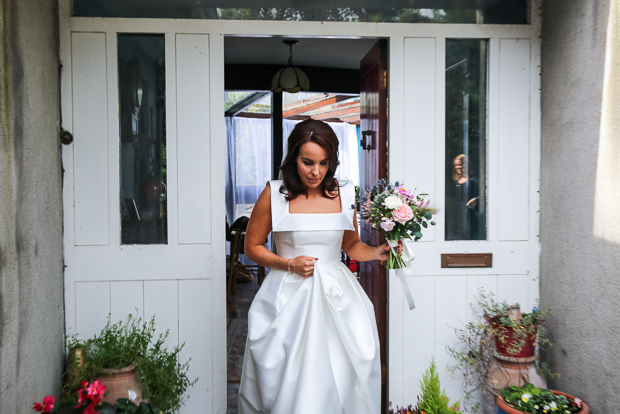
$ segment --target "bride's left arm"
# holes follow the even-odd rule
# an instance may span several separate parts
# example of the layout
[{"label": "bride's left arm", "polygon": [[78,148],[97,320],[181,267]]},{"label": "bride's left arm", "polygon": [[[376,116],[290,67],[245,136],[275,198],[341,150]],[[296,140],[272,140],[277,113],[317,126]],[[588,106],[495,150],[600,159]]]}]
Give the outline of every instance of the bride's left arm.
[{"label": "bride's left arm", "polygon": [[355,260],[361,261],[380,260],[387,260],[389,256],[389,251],[390,247],[385,243],[379,246],[369,246],[361,241],[358,234],[357,215],[353,212],[353,223],[355,230],[351,231],[345,231],[343,237],[342,250],[350,257]]}]

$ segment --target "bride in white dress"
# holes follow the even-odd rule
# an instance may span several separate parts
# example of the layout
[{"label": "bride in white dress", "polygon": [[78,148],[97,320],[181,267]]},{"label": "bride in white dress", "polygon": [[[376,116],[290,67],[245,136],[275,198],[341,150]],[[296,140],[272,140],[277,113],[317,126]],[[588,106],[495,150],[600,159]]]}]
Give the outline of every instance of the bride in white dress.
[{"label": "bride in white dress", "polygon": [[[322,121],[306,120],[296,125],[288,140],[287,155],[281,166],[283,181],[271,181],[260,196],[253,210],[246,233],[245,250],[247,257],[261,265],[271,268],[250,307],[248,319],[248,334],[239,393],[239,414],[376,414],[380,413],[381,383],[379,343],[373,305],[350,270],[340,262],[341,249],[351,258],[362,261],[388,259],[388,244],[377,247],[368,246],[359,240],[355,211],[350,207],[356,202],[353,183],[337,183],[334,174],[338,165],[338,140],[332,129]],[[273,232],[277,249],[277,256],[263,245],[269,232]]]}]

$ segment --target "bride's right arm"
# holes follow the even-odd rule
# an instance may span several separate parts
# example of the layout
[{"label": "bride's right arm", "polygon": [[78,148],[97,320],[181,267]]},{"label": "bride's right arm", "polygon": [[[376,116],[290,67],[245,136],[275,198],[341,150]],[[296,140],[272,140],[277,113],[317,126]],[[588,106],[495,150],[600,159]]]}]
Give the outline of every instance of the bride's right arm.
[{"label": "bride's right arm", "polygon": [[271,208],[270,185],[268,184],[260,195],[252,211],[250,219],[246,231],[244,248],[246,256],[254,262],[265,267],[275,268],[283,270],[287,270],[287,261],[279,257],[267,249],[264,245],[272,229]]},{"label": "bride's right arm", "polygon": [[[269,183],[259,197],[253,209],[246,231],[244,248],[246,256],[252,261],[264,267],[279,269],[285,271],[289,270],[289,260],[281,257],[272,252],[264,246],[269,234],[272,230],[271,207],[271,192]],[[311,276],[314,266],[314,258],[303,256],[299,256],[290,260],[290,271],[299,275],[306,277]]]}]

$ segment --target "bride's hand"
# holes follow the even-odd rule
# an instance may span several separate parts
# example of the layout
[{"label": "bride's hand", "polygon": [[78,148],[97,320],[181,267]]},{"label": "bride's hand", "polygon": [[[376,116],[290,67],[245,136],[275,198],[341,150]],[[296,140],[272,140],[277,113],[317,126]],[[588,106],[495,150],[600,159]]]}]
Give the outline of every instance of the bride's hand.
[{"label": "bride's hand", "polygon": [[306,256],[299,256],[290,260],[290,272],[306,278],[313,276],[314,267],[316,260],[315,258]]},{"label": "bride's hand", "polygon": [[387,243],[387,242],[375,248],[376,259],[381,261],[385,261],[388,260],[390,247]]}]

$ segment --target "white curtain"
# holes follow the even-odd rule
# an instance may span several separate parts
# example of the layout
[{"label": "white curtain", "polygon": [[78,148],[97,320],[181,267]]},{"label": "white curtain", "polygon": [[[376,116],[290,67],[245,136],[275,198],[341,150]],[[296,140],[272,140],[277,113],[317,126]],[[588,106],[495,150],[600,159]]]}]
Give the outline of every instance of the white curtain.
[{"label": "white curtain", "polygon": [[271,119],[235,117],[226,117],[227,133],[227,145],[226,196],[227,221],[230,225],[240,216],[249,214],[252,207],[265,187],[267,181],[271,179]]},{"label": "white curtain", "polygon": [[[328,122],[327,124],[333,129],[339,140],[339,158],[340,164],[336,172],[336,178],[340,181],[351,180],[355,185],[359,185],[360,181],[358,145],[357,131],[356,126],[345,122],[337,123]],[[288,120],[283,120],[283,141],[284,155],[286,155],[287,141],[289,136],[295,125],[302,121]]]}]

